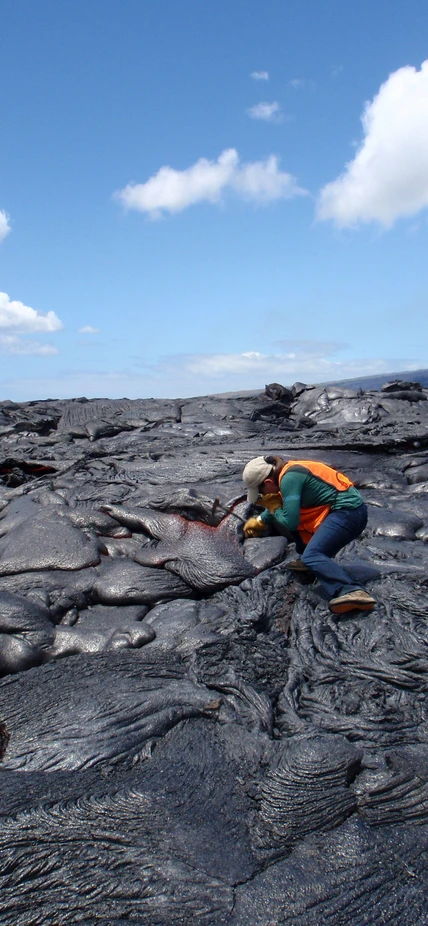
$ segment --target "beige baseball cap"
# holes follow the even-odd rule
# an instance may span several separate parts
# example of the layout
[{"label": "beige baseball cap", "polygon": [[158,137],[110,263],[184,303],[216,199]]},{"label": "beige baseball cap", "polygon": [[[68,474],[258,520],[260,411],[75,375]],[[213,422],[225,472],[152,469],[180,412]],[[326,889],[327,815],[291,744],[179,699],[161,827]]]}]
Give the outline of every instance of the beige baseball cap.
[{"label": "beige baseball cap", "polygon": [[267,463],[264,457],[258,457],[251,460],[244,468],[242,475],[243,480],[247,488],[247,498],[250,503],[255,503],[259,494],[258,487],[272,472],[274,468],[272,465]]}]

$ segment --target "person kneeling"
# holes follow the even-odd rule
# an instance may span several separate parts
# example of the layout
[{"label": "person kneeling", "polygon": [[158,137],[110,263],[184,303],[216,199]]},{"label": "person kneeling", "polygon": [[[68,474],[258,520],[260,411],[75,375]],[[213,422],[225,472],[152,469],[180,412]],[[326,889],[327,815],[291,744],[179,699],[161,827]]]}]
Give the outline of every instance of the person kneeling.
[{"label": "person kneeling", "polygon": [[335,615],[354,610],[372,610],[376,602],[368,592],[355,583],[342,566],[333,559],[338,551],[360,535],[367,524],[367,508],[360,494],[348,477],[324,463],[304,460],[286,461],[279,456],[255,457],[244,468],[242,477],[247,489],[247,500],[265,508],[261,515],[248,519],[244,527],[245,537],[262,536],[270,526],[277,526],[296,543],[296,550],[300,557],[289,566],[297,572],[311,571],[317,578],[329,598],[329,608]]}]

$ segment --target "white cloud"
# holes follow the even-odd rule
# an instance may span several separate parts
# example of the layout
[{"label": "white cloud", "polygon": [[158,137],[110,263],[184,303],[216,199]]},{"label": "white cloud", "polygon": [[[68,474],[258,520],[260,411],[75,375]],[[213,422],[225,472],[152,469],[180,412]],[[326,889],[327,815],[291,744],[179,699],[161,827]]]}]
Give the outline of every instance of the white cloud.
[{"label": "white cloud", "polygon": [[255,105],[247,110],[249,116],[254,119],[272,122],[278,122],[282,121],[281,107],[277,101],[271,103],[263,102]]},{"label": "white cloud", "polygon": [[92,334],[99,333],[100,329],[94,327],[89,325],[87,325],[78,329],[78,333],[85,334]]},{"label": "white cloud", "polygon": [[413,67],[403,67],[391,74],[372,101],[366,104],[362,119],[364,139],[355,157],[336,180],[326,185],[321,191],[318,204],[318,219],[331,219],[340,227],[349,227],[361,222],[376,221],[389,228],[398,218],[413,215],[428,205],[428,60],[425,60],[419,72]]},{"label": "white cloud", "polygon": [[271,202],[283,198],[290,198],[296,195],[305,195],[307,191],[297,187],[294,177],[287,173],[281,172],[278,167],[278,158],[272,155],[265,162],[255,162],[242,165],[241,169],[237,172],[233,182],[234,189],[245,198],[259,204]]},{"label": "white cloud", "polygon": [[163,167],[144,184],[129,184],[115,195],[126,208],[148,213],[153,218],[159,217],[163,212],[175,213],[181,211],[191,205],[200,202],[219,203],[224,192],[232,191],[257,204],[304,194],[306,191],[298,187],[293,175],[279,171],[279,159],[272,155],[265,161],[252,162],[240,164],[239,155],[235,149],[226,149],[215,162],[202,158],[192,166],[182,171],[176,170],[168,166]]},{"label": "white cloud", "polygon": [[342,369],[345,365],[343,361],[332,360],[332,356],[345,345],[330,342],[296,341],[279,342],[279,352],[272,354],[251,351],[235,354],[189,355],[180,359],[186,372],[199,377],[213,377],[222,378],[226,376],[250,376],[254,384],[270,376],[270,380],[281,377],[283,382],[302,374],[310,377],[311,381],[316,381],[320,375],[324,380],[329,377],[325,370],[331,370],[332,376],[338,368]]},{"label": "white cloud", "polygon": [[6,236],[10,231],[9,216],[2,210],[0,210],[0,244]]},{"label": "white cloud", "polygon": [[0,328],[14,329],[25,332],[52,332],[57,331],[63,328],[63,324],[53,311],[43,314],[19,301],[11,301],[8,295],[0,292]]},{"label": "white cloud", "polygon": [[269,78],[269,73],[266,71],[255,71],[251,73],[251,77],[256,80],[260,80],[267,81]]},{"label": "white cloud", "polygon": [[0,351],[6,353],[16,355],[35,355],[46,356],[58,354],[58,350],[55,346],[46,344],[44,345],[39,343],[13,336],[0,335]]},{"label": "white cloud", "polygon": [[84,395],[91,397],[108,396],[112,398],[126,396],[133,398],[152,396],[162,398],[173,398],[208,395],[212,393],[263,389],[266,383],[276,381],[288,386],[299,380],[310,384],[352,378],[365,375],[389,374],[402,370],[410,371],[424,368],[425,361],[406,358],[371,358],[344,360],[335,359],[334,354],[342,346],[319,342],[288,342],[280,352],[272,354],[250,351],[232,354],[193,354],[168,356],[154,363],[142,363],[140,371],[121,370],[117,371],[65,370],[54,376],[2,380],[2,392],[17,400],[46,398],[52,395],[62,398]]},{"label": "white cloud", "polygon": [[296,78],[289,81],[290,86],[294,89],[303,89],[305,86],[305,80],[301,78]]},{"label": "white cloud", "polygon": [[365,375],[385,374],[402,369],[409,370],[422,368],[424,364],[421,360],[368,358],[360,359],[338,359],[337,354],[345,345],[330,342],[300,341],[286,342],[276,353],[264,353],[257,351],[248,351],[240,353],[197,354],[171,356],[163,359],[153,366],[142,366],[143,377],[140,383],[140,390],[146,385],[146,394],[171,397],[197,395],[262,388],[269,382],[276,381],[288,386],[297,381],[316,383],[352,378]]}]

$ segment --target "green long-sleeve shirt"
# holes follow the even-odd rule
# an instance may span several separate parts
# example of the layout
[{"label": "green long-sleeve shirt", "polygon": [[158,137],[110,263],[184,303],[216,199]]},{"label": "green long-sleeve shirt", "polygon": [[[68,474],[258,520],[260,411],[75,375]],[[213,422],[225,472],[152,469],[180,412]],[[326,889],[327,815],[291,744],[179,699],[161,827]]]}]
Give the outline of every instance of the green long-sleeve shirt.
[{"label": "green long-sleeve shirt", "polygon": [[332,511],[345,508],[356,509],[364,502],[358,490],[353,486],[340,492],[302,466],[297,464],[285,473],[280,482],[279,488],[283,499],[282,507],[278,508],[272,515],[266,508],[261,515],[262,520],[267,526],[277,524],[291,531],[295,531],[300,521],[300,509],[313,507],[321,505],[329,505]]}]

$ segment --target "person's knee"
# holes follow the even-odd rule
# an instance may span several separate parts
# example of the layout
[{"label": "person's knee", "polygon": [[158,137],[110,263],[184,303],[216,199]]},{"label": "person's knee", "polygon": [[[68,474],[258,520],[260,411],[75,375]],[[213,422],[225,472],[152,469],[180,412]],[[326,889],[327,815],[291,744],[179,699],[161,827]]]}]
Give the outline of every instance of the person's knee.
[{"label": "person's knee", "polygon": [[311,549],[308,545],[303,552],[300,557],[305,566],[312,569],[313,564],[317,561],[318,557]]}]

